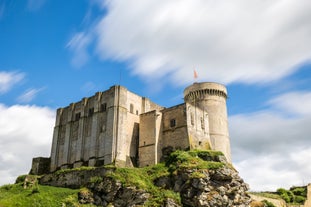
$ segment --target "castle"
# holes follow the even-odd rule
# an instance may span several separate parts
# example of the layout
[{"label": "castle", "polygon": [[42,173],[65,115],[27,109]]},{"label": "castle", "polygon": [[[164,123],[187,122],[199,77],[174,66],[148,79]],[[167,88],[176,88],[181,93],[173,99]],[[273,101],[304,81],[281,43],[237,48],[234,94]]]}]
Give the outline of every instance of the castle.
[{"label": "castle", "polygon": [[31,173],[38,174],[55,171],[59,169],[74,168],[82,166],[99,166],[113,163],[117,166],[136,167],[141,167],[155,164],[159,162],[172,151],[178,149],[184,150],[191,149],[217,150],[223,152],[228,161],[231,162],[231,157],[226,105],[227,93],[226,87],[218,83],[206,82],[192,84],[184,90],[184,103],[168,108],[163,107],[146,98],[135,94],[129,91],[124,87],[117,85],[103,92],[98,92],[93,96],[71,104],[66,107],[58,109],[55,124],[50,158],[33,158]]}]

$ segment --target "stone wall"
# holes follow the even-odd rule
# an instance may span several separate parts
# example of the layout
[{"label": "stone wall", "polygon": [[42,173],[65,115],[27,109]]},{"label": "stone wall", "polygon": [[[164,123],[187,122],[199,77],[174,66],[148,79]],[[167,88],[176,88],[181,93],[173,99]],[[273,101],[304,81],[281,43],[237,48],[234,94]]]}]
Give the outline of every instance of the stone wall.
[{"label": "stone wall", "polygon": [[93,96],[88,98],[83,98],[80,102],[73,103],[66,107],[57,110],[56,123],[54,129],[53,140],[51,154],[51,164],[50,168],[52,172],[60,168],[64,169],[66,168],[79,167],[83,165],[93,166],[97,166],[114,162],[119,166],[127,166],[132,167],[137,165],[139,130],[139,115],[154,109],[161,109],[164,108],[150,101],[149,99],[141,97],[129,91],[125,87],[119,86],[114,86],[106,91],[97,93]]},{"label": "stone wall", "polygon": [[187,113],[187,129],[189,138],[190,148],[191,149],[196,149],[207,150],[211,149],[211,144],[209,132],[209,122],[208,117],[209,119],[207,112],[203,110],[199,107],[190,103],[186,103]]},{"label": "stone wall", "polygon": [[140,123],[139,132],[140,136],[139,143],[139,166],[142,167],[156,164],[160,161],[161,153],[161,141],[160,143],[162,133],[161,132],[161,127],[162,113],[156,110],[155,110],[140,115]]},{"label": "stone wall", "polygon": [[42,157],[35,157],[37,158],[33,158],[32,162],[32,166],[29,174],[37,175],[41,175],[44,174],[49,173],[50,162],[51,160],[50,158]]},{"label": "stone wall", "polygon": [[304,207],[310,207],[311,205],[311,184],[308,184],[307,189],[307,199],[304,204]]},{"label": "stone wall", "polygon": [[181,104],[176,106],[162,110],[162,148],[172,147],[174,149],[189,149],[189,143],[187,127],[186,109],[186,105],[185,104]]}]

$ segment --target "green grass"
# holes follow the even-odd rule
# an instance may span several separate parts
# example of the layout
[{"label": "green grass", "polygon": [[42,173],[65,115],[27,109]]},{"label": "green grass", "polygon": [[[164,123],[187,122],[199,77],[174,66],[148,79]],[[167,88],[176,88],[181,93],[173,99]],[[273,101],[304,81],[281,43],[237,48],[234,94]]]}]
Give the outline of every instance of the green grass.
[{"label": "green grass", "polygon": [[307,198],[307,188],[305,187],[292,187],[288,190],[284,189],[285,188],[280,188],[275,192],[252,192],[249,194],[257,195],[268,198],[278,199],[282,199],[287,203],[293,205],[300,205],[304,204],[304,203]]},{"label": "green grass", "polygon": [[267,198],[277,199],[281,199],[281,196],[275,193],[265,192],[250,192],[250,194],[261,196]]},{"label": "green grass", "polygon": [[216,160],[216,156],[222,155],[222,153],[221,152],[213,151],[203,151],[196,150],[192,151],[176,151],[172,153],[171,154],[166,162],[166,166],[168,167],[170,172],[174,172],[177,169],[218,169],[224,167],[225,165],[224,163],[212,161],[205,161],[208,160]]},{"label": "green grass", "polygon": [[71,190],[73,189],[55,187],[38,185],[38,191],[36,192],[33,191],[33,188],[24,189],[21,183],[17,184],[7,185],[0,187],[0,206],[3,207],[60,207],[63,205],[67,207],[90,207],[94,205],[82,205],[78,203],[78,199],[77,194],[80,190]]},{"label": "green grass", "polygon": [[166,176],[170,176],[172,173],[175,174],[177,170],[184,169],[194,169],[199,170],[192,173],[191,178],[201,178],[205,176],[200,170],[213,169],[218,169],[223,167],[226,165],[224,163],[212,161],[205,161],[208,160],[216,160],[216,156],[224,155],[220,152],[212,151],[202,151],[196,150],[194,151],[176,151],[171,154],[165,163],[161,163],[153,166],[141,168],[116,168],[115,171],[110,172],[108,176],[120,181],[124,186],[135,186],[140,189],[144,189],[151,194],[151,199],[149,199],[145,205],[148,206],[161,206],[166,198],[170,198],[174,200],[180,204],[180,194],[170,190],[162,189],[154,185],[154,180],[161,177]]},{"label": "green grass", "polygon": [[[144,190],[150,194],[150,197],[144,206],[154,207],[158,206],[162,206],[164,201],[168,198],[174,199],[176,203],[181,204],[179,193],[158,187],[154,185],[154,181],[160,177],[169,176],[177,173],[178,170],[189,169],[193,169],[197,170],[192,173],[191,178],[201,178],[205,176],[203,170],[223,168],[226,164],[214,161],[223,153],[212,151],[202,151],[196,150],[194,151],[176,151],[171,154],[165,163],[161,163],[156,165],[142,168],[117,168],[111,165],[105,166],[106,169],[113,169],[107,173],[107,177],[110,177],[121,182],[123,186],[135,186],[139,189]],[[64,188],[45,186],[36,184],[28,189],[23,189],[23,185],[22,183],[25,178],[24,174],[17,179],[18,184],[2,186],[0,189],[0,207],[42,207],[40,206],[58,207],[63,205],[72,207],[87,206],[93,206],[91,205],[79,205],[77,196],[79,189],[75,190]],[[60,174],[75,171],[86,171],[97,169],[93,167],[81,167],[81,168],[58,170],[55,174]],[[90,183],[99,183],[103,180],[100,176],[95,176],[90,179]]]}]

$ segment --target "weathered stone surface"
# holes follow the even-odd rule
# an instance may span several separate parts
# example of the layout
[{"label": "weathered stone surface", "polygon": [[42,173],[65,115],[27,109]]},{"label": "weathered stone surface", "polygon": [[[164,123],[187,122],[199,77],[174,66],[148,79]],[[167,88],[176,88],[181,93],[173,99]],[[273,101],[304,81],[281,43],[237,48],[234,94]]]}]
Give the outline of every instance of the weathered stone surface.
[{"label": "weathered stone surface", "polygon": [[[181,201],[184,206],[195,207],[221,207],[226,206],[243,207],[249,206],[250,198],[246,192],[248,189],[248,185],[239,177],[238,172],[233,169],[229,168],[223,168],[215,170],[206,170],[186,169],[178,170],[176,175],[168,179],[168,177],[162,177],[154,181],[156,185],[163,188],[170,189],[180,193]],[[200,175],[197,179],[194,175]]]},{"label": "weathered stone surface", "polygon": [[[182,206],[193,207],[222,207],[226,206],[235,207],[248,207],[251,200],[249,196],[246,192],[248,189],[248,185],[239,177],[238,172],[230,168],[223,168],[215,170],[210,170],[182,169],[177,171],[176,175],[172,176],[162,177],[154,181],[155,185],[164,189],[173,190],[180,193]],[[108,205],[117,207],[134,206],[139,206],[143,205],[147,202],[151,195],[144,190],[131,186],[124,187],[120,182],[108,177],[104,177],[100,183],[89,183],[87,186],[93,194],[94,199],[93,203],[99,206],[108,206]],[[165,207],[174,207],[181,206],[174,201],[174,200],[167,198],[162,205]],[[200,174],[200,177],[192,176]],[[80,198],[80,199],[85,200],[87,199]]]},{"label": "weathered stone surface", "polygon": [[59,187],[67,187],[76,189],[82,187],[80,186],[85,186],[89,183],[91,178],[97,176],[105,176],[107,172],[108,172],[112,171],[109,169],[101,168],[97,168],[92,170],[70,171],[66,171],[61,173],[55,173],[49,174],[42,176],[40,180],[39,179],[39,184],[45,185],[49,185]]},{"label": "weathered stone surface", "polygon": [[[120,182],[108,177],[104,177],[102,182],[96,183],[91,183],[87,186],[92,192],[94,196],[94,201],[89,203],[93,203],[98,206],[108,206],[108,205],[116,207],[125,207],[130,206],[134,207],[137,206],[142,206],[149,198],[150,194],[143,190],[131,186],[127,187],[123,187]],[[79,199],[80,201],[80,196]]]}]

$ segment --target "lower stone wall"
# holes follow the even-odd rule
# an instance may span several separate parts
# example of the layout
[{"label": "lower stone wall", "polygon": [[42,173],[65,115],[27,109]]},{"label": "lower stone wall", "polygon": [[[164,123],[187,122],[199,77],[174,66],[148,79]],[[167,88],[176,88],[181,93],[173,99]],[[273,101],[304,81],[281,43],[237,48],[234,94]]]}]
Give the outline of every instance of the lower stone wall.
[{"label": "lower stone wall", "polygon": [[70,170],[61,172],[61,171],[51,174],[44,175],[44,176],[40,178],[39,183],[40,184],[44,185],[48,185],[58,187],[66,187],[78,189],[82,186],[84,186],[88,183],[89,183],[92,177],[101,177],[114,170],[115,169],[99,168],[94,168],[96,169],[84,170],[73,170],[75,171]]},{"label": "lower stone wall", "polygon": [[303,207],[310,207],[311,205],[311,184],[308,184],[307,189],[307,201],[306,199],[305,203]]},{"label": "lower stone wall", "polygon": [[51,160],[50,158],[42,157],[35,157],[37,158],[33,158],[32,162],[32,166],[30,172],[30,174],[36,175],[40,175],[44,174],[49,173]]}]

